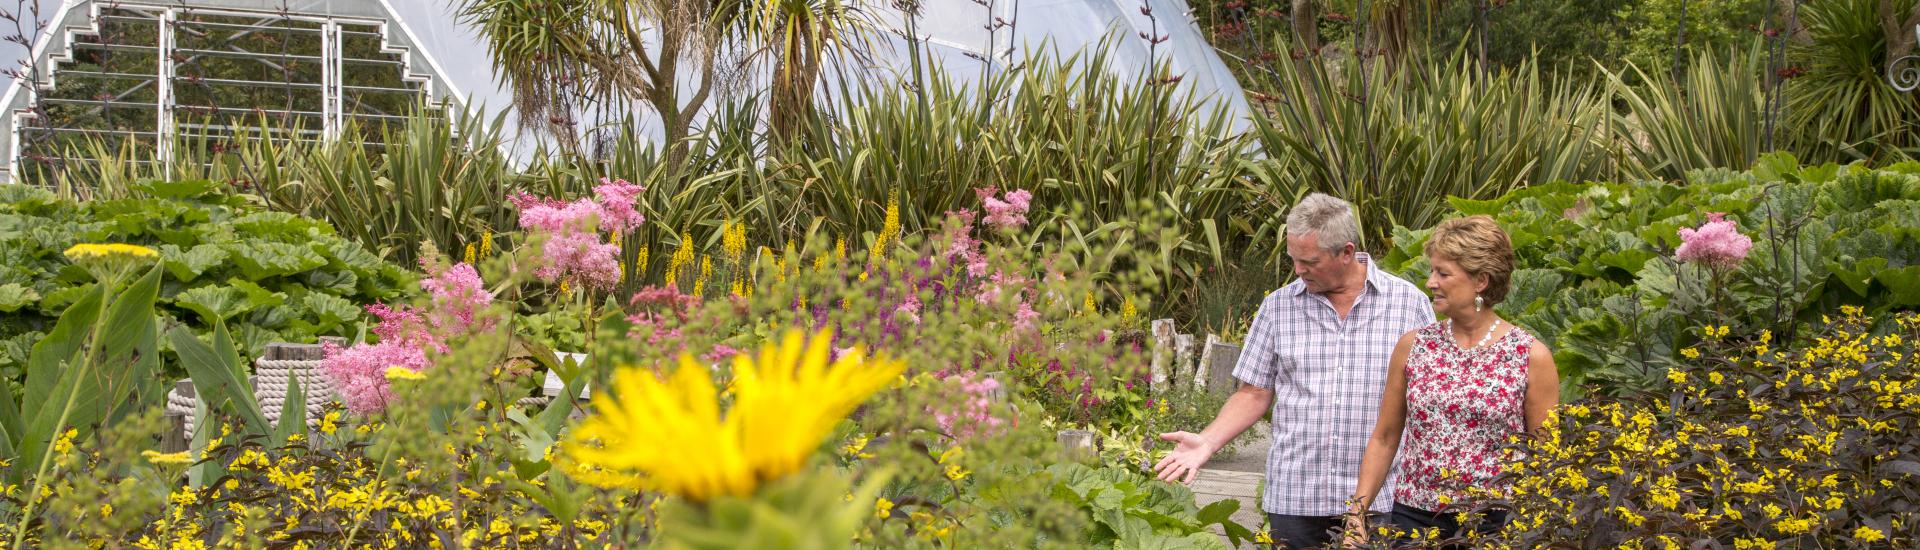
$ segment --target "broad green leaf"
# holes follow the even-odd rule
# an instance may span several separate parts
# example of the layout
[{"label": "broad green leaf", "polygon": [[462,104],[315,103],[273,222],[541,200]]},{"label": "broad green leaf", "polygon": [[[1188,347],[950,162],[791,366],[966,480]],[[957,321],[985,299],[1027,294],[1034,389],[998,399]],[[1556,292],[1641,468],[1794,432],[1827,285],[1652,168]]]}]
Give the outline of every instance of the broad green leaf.
[{"label": "broad green leaf", "polygon": [[256,305],[249,300],[247,292],[228,286],[203,286],[178,293],[174,299],[174,305],[194,311],[200,315],[203,323],[210,324],[217,321],[223,321],[252,310]]},{"label": "broad green leaf", "polygon": [[1887,258],[1874,258],[1863,259],[1848,264],[1832,261],[1826,262],[1832,277],[1838,280],[1845,286],[1856,294],[1863,297],[1870,296],[1869,290],[1878,273],[1887,267]]},{"label": "broad green leaf", "polygon": [[[29,360],[24,395],[20,412],[24,420],[30,420],[39,416],[46,402],[50,399],[68,364],[80,360],[81,351],[91,337],[95,324],[103,314],[104,288],[96,284],[64,312],[48,335],[35,345]],[[26,426],[20,425],[12,433],[17,433]]]},{"label": "broad green leaf", "polygon": [[158,330],[154,311],[163,271],[157,264],[143,276],[113,297],[100,337],[103,341],[102,356],[94,358],[94,374],[78,388],[85,394],[71,425],[89,425],[109,417],[114,411],[139,406],[125,398],[136,394],[136,385],[149,383],[150,374],[158,367],[159,357],[157,351]]},{"label": "broad green leaf", "polygon": [[227,282],[229,286],[246,293],[251,309],[284,305],[287,297],[284,293],[271,291],[252,282],[238,278],[230,278]]},{"label": "broad green leaf", "polygon": [[360,308],[346,299],[331,295],[318,292],[308,292],[302,302],[310,313],[310,317],[316,320],[317,330],[328,331],[341,325],[356,321],[360,318]]},{"label": "broad green leaf", "polygon": [[1239,510],[1241,503],[1235,499],[1224,499],[1202,507],[1196,515],[1196,519],[1203,525],[1226,522],[1230,520],[1232,514]]},{"label": "broad green leaf", "polygon": [[231,345],[226,343],[224,327],[216,323],[215,332],[216,344],[211,346],[195,337],[190,329],[177,326],[168,331],[168,336],[180,358],[181,363],[193,380],[201,402],[228,406],[243,419],[251,433],[271,433],[271,425],[265,418],[244,379],[236,374],[237,366]]},{"label": "broad green leaf", "polygon": [[1898,307],[1907,307],[1920,305],[1920,265],[1913,265],[1902,268],[1880,270],[1875,276],[1876,281],[1888,288],[1890,296],[1889,302],[1883,305]]},{"label": "broad green leaf", "polygon": [[209,270],[221,265],[229,257],[226,249],[216,244],[200,244],[184,250],[172,245],[163,246],[163,259],[165,267],[175,280],[182,282],[191,282]]},{"label": "broad green leaf", "polygon": [[288,441],[291,436],[297,433],[303,433],[307,427],[306,397],[300,383],[300,376],[290,376],[289,385],[278,424],[272,435],[275,442],[283,444]]},{"label": "broad green leaf", "polygon": [[1170,534],[1150,533],[1134,536],[1123,536],[1115,541],[1114,550],[1229,550],[1229,546],[1216,535],[1209,532],[1198,532],[1178,536]]},{"label": "broad green leaf", "polygon": [[197,180],[182,180],[178,181],[150,180],[132,185],[133,189],[161,199],[179,199],[199,197],[215,189],[218,185],[208,180],[201,179]]},{"label": "broad green leaf", "polygon": [[253,212],[235,219],[230,223],[242,237],[289,237],[304,240],[320,235],[332,235],[333,229],[324,222],[283,212]]},{"label": "broad green leaf", "polygon": [[17,283],[0,284],[0,312],[10,313],[16,311],[25,306],[38,303],[41,298],[39,294],[30,288]]},{"label": "broad green leaf", "polygon": [[326,260],[313,253],[308,247],[283,243],[254,240],[222,245],[230,254],[230,259],[247,279],[258,281],[271,277],[295,274],[326,265]]}]

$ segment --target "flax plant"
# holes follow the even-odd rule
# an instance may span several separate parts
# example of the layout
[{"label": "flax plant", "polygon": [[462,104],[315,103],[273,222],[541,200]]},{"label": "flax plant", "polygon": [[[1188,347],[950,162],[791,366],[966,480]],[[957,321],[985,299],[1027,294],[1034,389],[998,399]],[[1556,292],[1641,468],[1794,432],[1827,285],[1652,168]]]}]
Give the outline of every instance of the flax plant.
[{"label": "flax plant", "polygon": [[1263,86],[1277,93],[1263,96],[1269,114],[1254,119],[1265,158],[1251,162],[1252,207],[1261,213],[1252,245],[1279,260],[1286,207],[1309,192],[1327,192],[1354,202],[1361,217],[1367,247],[1384,250],[1393,225],[1427,227],[1447,213],[1445,198],[1487,199],[1526,185],[1632,176],[1639,172],[1632,165],[1619,162],[1610,138],[1606,97],[1592,85],[1551,79],[1532,63],[1482,77],[1465,50],[1419,63],[1337,71],[1322,61],[1275,64]]}]

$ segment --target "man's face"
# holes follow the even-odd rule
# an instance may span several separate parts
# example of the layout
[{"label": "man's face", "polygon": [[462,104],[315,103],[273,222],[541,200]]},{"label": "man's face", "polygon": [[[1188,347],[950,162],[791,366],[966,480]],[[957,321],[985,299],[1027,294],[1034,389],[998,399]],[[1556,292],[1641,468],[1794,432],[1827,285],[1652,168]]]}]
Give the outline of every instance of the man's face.
[{"label": "man's face", "polygon": [[1309,292],[1322,293],[1345,284],[1349,269],[1354,260],[1353,246],[1350,242],[1332,254],[1321,247],[1317,234],[1309,234],[1301,236],[1287,236],[1287,253],[1291,259],[1295,275],[1301,279]]}]

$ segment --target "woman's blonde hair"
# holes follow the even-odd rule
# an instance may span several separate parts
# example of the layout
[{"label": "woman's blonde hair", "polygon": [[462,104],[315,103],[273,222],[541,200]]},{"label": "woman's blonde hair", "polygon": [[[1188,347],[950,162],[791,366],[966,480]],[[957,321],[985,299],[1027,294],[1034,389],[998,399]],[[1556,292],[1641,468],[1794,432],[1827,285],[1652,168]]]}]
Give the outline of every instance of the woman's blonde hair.
[{"label": "woman's blonde hair", "polygon": [[1510,238],[1490,216],[1477,215],[1447,220],[1437,225],[1424,246],[1424,252],[1430,257],[1441,257],[1456,262],[1467,275],[1486,275],[1489,285],[1480,295],[1489,306],[1503,302],[1510,288],[1510,278],[1514,268],[1514,255]]}]

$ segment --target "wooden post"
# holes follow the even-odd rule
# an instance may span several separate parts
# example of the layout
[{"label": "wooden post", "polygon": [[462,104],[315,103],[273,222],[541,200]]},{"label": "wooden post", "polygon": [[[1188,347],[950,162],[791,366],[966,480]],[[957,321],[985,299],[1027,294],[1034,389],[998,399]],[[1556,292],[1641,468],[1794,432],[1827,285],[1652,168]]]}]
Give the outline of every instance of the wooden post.
[{"label": "wooden post", "polygon": [[1173,367],[1169,370],[1170,376],[1168,388],[1177,387],[1179,382],[1193,383],[1188,377],[1195,379],[1199,378],[1194,362],[1195,348],[1193,335],[1187,334],[1177,334],[1175,338],[1174,353],[1175,360]]},{"label": "wooden post", "polygon": [[321,344],[297,344],[281,342],[268,343],[263,353],[265,358],[269,360],[286,360],[315,361],[324,359],[324,354]]},{"label": "wooden post", "polygon": [[1242,351],[1241,346],[1224,342],[1210,341],[1208,345],[1208,353],[1211,359],[1203,367],[1206,371],[1206,387],[1210,392],[1222,394],[1230,394],[1237,388],[1238,384],[1232,374]]},{"label": "wooden post", "polygon": [[1211,384],[1211,372],[1215,348],[1215,344],[1223,342],[1216,334],[1208,333],[1201,347],[1200,356],[1196,368],[1196,374],[1194,382],[1195,389],[1206,390]]},{"label": "wooden post", "polygon": [[1062,446],[1068,458],[1074,460],[1085,460],[1097,458],[1098,452],[1094,445],[1094,435],[1091,431],[1075,429],[1059,430],[1057,440]]},{"label": "wooden post", "polygon": [[982,374],[983,378],[992,380],[996,382],[996,387],[989,392],[989,399],[995,403],[1005,403],[1008,399],[1006,384],[1003,371],[990,371]]},{"label": "wooden post", "polygon": [[1171,355],[1174,350],[1175,336],[1174,323],[1172,319],[1158,319],[1150,322],[1151,338],[1150,387],[1157,392],[1169,386],[1171,371]]},{"label": "wooden post", "polygon": [[[186,433],[186,418],[187,412],[175,412],[167,409],[165,416],[167,423],[167,428],[161,433],[160,452],[167,453],[174,453],[188,450],[191,434]],[[176,383],[176,390],[183,396],[191,398],[196,396],[194,386],[191,380],[181,380]]]}]

